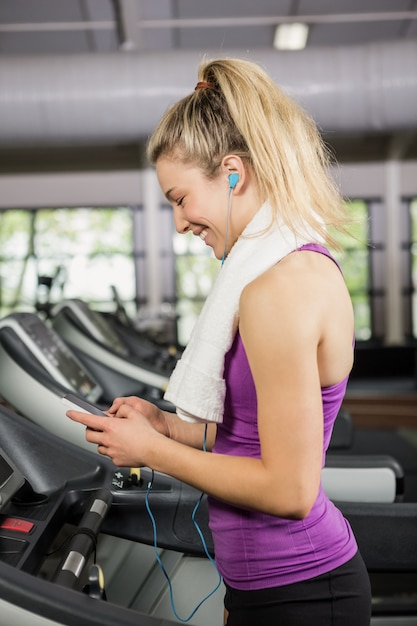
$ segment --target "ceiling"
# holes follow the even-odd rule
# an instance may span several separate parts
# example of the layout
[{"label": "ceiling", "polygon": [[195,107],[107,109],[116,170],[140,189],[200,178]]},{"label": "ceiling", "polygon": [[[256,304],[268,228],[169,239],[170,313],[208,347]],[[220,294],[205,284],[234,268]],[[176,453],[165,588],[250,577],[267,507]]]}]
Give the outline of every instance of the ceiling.
[{"label": "ceiling", "polygon": [[[360,45],[375,42],[417,40],[417,0],[255,0],[211,0],[207,2],[195,0],[30,0],[0,0],[0,58],[44,55],[119,54],[197,50],[202,52],[241,49],[251,51],[272,48],[275,27],[280,23],[300,20],[309,24],[308,48],[326,47],[331,56],[333,47]],[[68,169],[86,169],[92,166],[106,168],[130,168],[137,160],[138,144],[124,143],[116,146],[84,147],[81,153],[75,147],[43,148],[34,151],[20,148],[0,149],[0,171],[24,171]],[[393,147],[401,146],[400,158],[417,158],[417,143],[415,131],[393,136],[391,132],[371,132],[325,137],[340,161],[375,160],[390,158]]]}]

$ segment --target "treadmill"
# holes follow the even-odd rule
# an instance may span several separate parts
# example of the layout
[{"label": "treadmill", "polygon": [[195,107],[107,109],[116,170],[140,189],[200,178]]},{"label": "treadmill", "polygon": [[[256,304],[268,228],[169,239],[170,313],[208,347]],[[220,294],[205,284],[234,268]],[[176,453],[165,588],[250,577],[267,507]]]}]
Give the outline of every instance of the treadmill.
[{"label": "treadmill", "polygon": [[[63,624],[70,626],[170,626],[175,623],[169,605],[168,590],[162,575],[157,579],[154,565],[152,528],[146,508],[146,487],[150,470],[144,469],[140,482],[120,484],[120,474],[128,474],[128,468],[115,469],[109,460],[65,441],[9,409],[0,407],[0,623],[23,626]],[[373,580],[374,598],[371,626],[415,626],[417,619],[416,577],[417,573],[417,503],[339,503],[340,508],[353,526],[364,559]],[[200,538],[191,521],[192,512],[200,494],[192,488],[165,475],[157,475],[152,492],[152,509],[158,525],[158,551],[173,578],[174,590],[183,616],[196,605],[197,595],[212,588]],[[190,624],[204,626],[221,620],[222,589],[190,619]],[[198,514],[198,522],[211,554],[213,547],[207,520],[207,501],[204,496]],[[382,593],[381,577],[387,578],[391,586]]]},{"label": "treadmill", "polygon": [[[116,330],[105,316],[93,310],[83,301],[79,299],[70,299],[56,305],[52,310],[52,327],[70,347],[77,356],[96,377],[113,398],[117,395],[129,395],[129,391],[139,382],[147,386],[151,397],[167,410],[174,410],[168,401],[164,404],[163,396],[174,364],[166,361],[163,368],[160,362],[152,362],[149,346],[144,346],[142,354],[138,348],[139,338],[131,334],[129,339]],[[127,391],[121,392],[124,387]]]},{"label": "treadmill", "polygon": [[[156,575],[153,531],[145,505],[150,470],[143,469],[141,480],[133,484],[121,483],[120,474],[128,475],[128,468],[115,468],[109,460],[65,441],[7,408],[0,406],[0,624],[24,626],[62,624],[73,626],[170,626],[177,622],[170,607],[168,586],[162,574]],[[158,554],[173,579],[174,589],[180,614],[187,615],[202,597],[212,590],[212,580],[205,570],[214,569],[203,553],[201,540],[191,520],[191,514],[200,496],[199,492],[175,480],[162,475],[156,475],[150,499],[153,513],[158,525]],[[222,616],[223,589],[196,613],[190,624],[206,626],[217,611]],[[199,526],[212,553],[212,543],[207,524],[207,506],[204,500],[199,513]]]},{"label": "treadmill", "polygon": [[89,450],[93,448],[92,444],[86,442],[83,430],[65,416],[66,409],[61,398],[68,393],[72,393],[104,409],[108,408],[116,395],[135,395],[148,399],[164,408],[170,405],[154,395],[154,388],[138,381],[129,381],[130,386],[119,384],[118,378],[112,381],[111,389],[103,386],[58,334],[51,328],[36,313],[22,312],[15,312],[0,320],[0,394],[7,403],[22,415],[36,422],[48,431]]}]

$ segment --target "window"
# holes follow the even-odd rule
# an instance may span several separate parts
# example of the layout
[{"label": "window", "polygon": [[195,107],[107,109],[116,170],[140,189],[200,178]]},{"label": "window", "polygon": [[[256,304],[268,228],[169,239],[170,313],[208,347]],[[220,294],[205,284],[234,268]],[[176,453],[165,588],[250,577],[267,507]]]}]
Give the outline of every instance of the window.
[{"label": "window", "polygon": [[[0,316],[14,310],[47,309],[49,300],[53,303],[65,298],[80,297],[103,311],[113,307],[111,286],[115,286],[122,301],[132,317],[145,316],[148,295],[147,260],[149,250],[142,207],[78,207],[72,208],[4,210],[0,212]],[[190,233],[186,235],[173,234],[172,213],[170,206],[163,205],[158,220],[158,251],[162,271],[161,296],[167,305],[174,305],[178,321],[177,340],[182,345],[186,345],[192,329],[220,269],[220,263],[214,256],[211,249]],[[355,330],[357,339],[366,340],[375,335],[375,326],[382,327],[376,304],[383,302],[383,270],[380,262],[384,239],[375,226],[381,216],[380,204],[358,200],[349,204],[354,218],[352,229],[354,237],[341,236],[340,242],[344,251],[339,258],[354,304],[356,325]],[[417,249],[417,209],[414,203],[414,248]],[[417,250],[414,254],[414,275],[417,280]],[[371,247],[366,244],[372,235],[373,239]]]},{"label": "window", "polygon": [[413,339],[417,338],[417,197],[408,202],[410,222],[410,242],[405,247],[410,250],[409,260],[410,259],[410,289],[411,326],[411,332]]},{"label": "window", "polygon": [[368,205],[364,200],[355,200],[348,203],[349,212],[352,218],[352,223],[348,230],[349,234],[337,232],[334,237],[340,244],[343,249],[342,253],[334,253],[341,266],[352,301],[355,318],[355,337],[359,340],[367,340],[371,338],[372,334],[370,269],[370,253],[372,249],[368,244],[369,237],[368,226],[369,222]]},{"label": "window", "polygon": [[50,300],[55,302],[65,298],[77,297],[99,306],[108,306],[112,299],[111,285],[115,285],[123,301],[135,303],[135,269],[133,247],[132,209],[127,207],[103,208],[80,207],[30,210],[3,210],[0,214],[0,312],[2,316],[13,310],[33,310],[35,306],[42,310]]},{"label": "window", "polygon": [[209,293],[220,268],[220,263],[214,256],[211,249],[205,245],[203,241],[196,237],[191,232],[184,235],[175,232],[173,242],[176,259],[176,272],[178,331],[178,341],[180,345],[186,345],[196,320]]}]

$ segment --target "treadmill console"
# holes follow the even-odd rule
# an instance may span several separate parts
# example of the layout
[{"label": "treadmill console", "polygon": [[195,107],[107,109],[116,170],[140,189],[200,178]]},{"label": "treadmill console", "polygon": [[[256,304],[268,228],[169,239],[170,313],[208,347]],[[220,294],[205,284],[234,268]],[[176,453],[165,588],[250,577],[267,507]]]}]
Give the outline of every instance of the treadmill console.
[{"label": "treadmill console", "polygon": [[24,483],[24,477],[13,463],[0,448],[0,511],[22,486]]},{"label": "treadmill console", "polygon": [[66,300],[56,306],[53,311],[54,318],[59,313],[63,311],[71,315],[77,324],[85,333],[117,354],[123,356],[129,356],[129,351],[121,341],[103,315],[91,309],[86,302],[79,299]]},{"label": "treadmill console", "polygon": [[29,352],[31,357],[37,361],[50,375],[55,381],[77,393],[82,397],[88,398],[93,402],[97,400],[102,392],[100,387],[85,370],[82,364],[57,333],[51,329],[35,314],[20,312],[11,314],[0,320],[0,333],[5,329],[9,329],[24,345]]}]

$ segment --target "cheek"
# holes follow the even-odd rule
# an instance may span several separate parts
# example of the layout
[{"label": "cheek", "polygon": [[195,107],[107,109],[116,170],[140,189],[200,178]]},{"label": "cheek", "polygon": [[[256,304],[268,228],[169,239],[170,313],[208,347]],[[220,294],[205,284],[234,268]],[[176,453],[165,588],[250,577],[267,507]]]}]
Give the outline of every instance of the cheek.
[{"label": "cheek", "polygon": [[201,185],[196,189],[191,197],[187,198],[183,210],[183,216],[192,223],[209,225],[211,229],[224,231],[227,217],[227,202],[228,204],[227,190],[219,189],[213,185]]},{"label": "cheek", "polygon": [[[218,192],[214,195],[210,197],[210,200],[206,204],[207,209],[207,213],[220,230],[224,230],[227,218],[228,208],[228,196],[226,190],[224,193]],[[233,210],[233,207],[230,208]]]},{"label": "cheek", "polygon": [[184,208],[184,216],[191,222],[197,224],[201,224],[212,223],[214,215],[214,208],[211,202],[204,198],[204,192],[203,190],[200,197],[195,199],[193,202],[189,202]]}]

